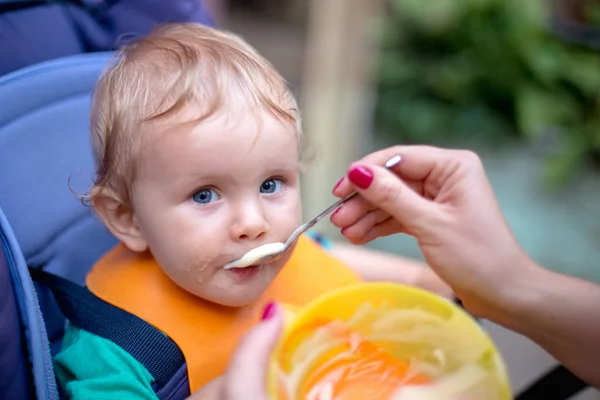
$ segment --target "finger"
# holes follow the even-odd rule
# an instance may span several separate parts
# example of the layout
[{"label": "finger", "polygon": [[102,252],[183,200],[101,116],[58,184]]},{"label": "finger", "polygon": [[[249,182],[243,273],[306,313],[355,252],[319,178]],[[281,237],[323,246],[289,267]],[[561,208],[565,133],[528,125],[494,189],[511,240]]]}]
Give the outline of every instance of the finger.
[{"label": "finger", "polygon": [[442,162],[454,157],[455,151],[431,146],[415,145],[410,145],[406,146],[394,146],[368,155],[361,159],[359,163],[370,164],[382,166],[391,158],[400,155],[402,159],[401,162],[394,166],[392,170],[405,180],[422,181]]},{"label": "finger", "polygon": [[354,220],[350,223],[339,226],[343,229],[347,229],[353,227],[352,231],[361,232],[361,235],[365,233],[376,225],[385,221],[390,218],[390,215],[384,211],[380,209],[375,209],[377,210],[370,211],[366,213],[359,218]]},{"label": "finger", "polygon": [[268,399],[266,388],[267,384],[267,372],[272,351],[276,344],[282,331],[283,321],[283,314],[280,308],[274,302],[264,310],[270,309],[271,314],[270,318],[264,320],[247,333],[238,347],[231,361],[226,375],[225,388],[226,400],[264,400]]},{"label": "finger", "polygon": [[[409,145],[407,146],[394,146],[369,154],[356,163],[379,165],[377,166],[383,166],[387,161],[396,156],[400,155],[403,160],[393,167],[391,169],[407,183],[414,182],[415,189],[417,193],[422,193],[422,188],[423,182],[436,168],[438,169],[446,163],[453,160],[456,156],[458,151],[438,148],[437,147],[416,145]],[[339,197],[343,197],[350,193],[353,189],[351,182],[346,178],[342,178],[333,190],[333,194]]]},{"label": "finger", "polygon": [[433,226],[435,219],[440,211],[438,206],[414,191],[392,172],[376,165],[354,164],[349,171],[347,177],[361,197],[365,198],[368,202],[377,206],[389,214],[401,224],[410,231],[425,226]]},{"label": "finger", "polygon": [[404,227],[394,219],[390,217],[386,220],[366,230],[359,226],[351,226],[343,229],[341,233],[350,243],[357,245],[362,245],[370,242],[378,238],[388,236],[399,233],[408,233]]},{"label": "finger", "polygon": [[[360,196],[355,196],[346,202],[335,211],[334,211],[330,217],[330,222],[335,226],[339,228],[344,228],[355,223],[367,213],[378,208]],[[406,184],[418,194],[423,195],[423,186],[422,182],[408,181]]]},{"label": "finger", "polygon": [[353,224],[368,213],[377,209],[377,207],[368,202],[363,198],[359,196],[356,196],[347,201],[331,215],[330,220],[336,227],[343,228]]}]

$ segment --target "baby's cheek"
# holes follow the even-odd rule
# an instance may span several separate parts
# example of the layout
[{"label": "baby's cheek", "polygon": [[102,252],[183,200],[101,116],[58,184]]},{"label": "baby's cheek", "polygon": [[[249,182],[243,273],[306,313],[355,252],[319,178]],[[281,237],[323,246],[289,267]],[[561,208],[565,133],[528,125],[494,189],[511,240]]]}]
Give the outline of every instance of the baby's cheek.
[{"label": "baby's cheek", "polygon": [[300,226],[302,222],[301,217],[301,211],[294,208],[291,210],[286,212],[282,212],[278,217],[279,224],[280,226],[280,230],[286,234],[285,236],[289,236]]},{"label": "baby's cheek", "polygon": [[207,238],[199,238],[195,241],[188,241],[184,257],[187,268],[194,271],[199,272],[205,271],[210,264],[222,255],[223,244],[218,241]]},{"label": "baby's cheek", "polygon": [[213,250],[209,249],[190,248],[185,253],[181,252],[176,263],[173,264],[170,273],[181,286],[198,295],[201,285],[209,281],[214,273],[214,265],[213,261],[220,255]]},{"label": "baby's cheek", "polygon": [[207,257],[190,260],[187,264],[187,266],[185,269],[183,278],[187,280],[191,283],[202,283],[207,278],[209,274],[208,267],[212,260],[208,257]]},{"label": "baby's cheek", "polygon": [[190,276],[198,276],[198,272],[205,270],[210,262],[218,256],[219,244],[205,237],[200,237],[192,232],[184,230],[181,230],[164,238],[160,243],[156,243],[160,248],[160,252],[155,252],[155,256],[167,273],[180,280]]}]

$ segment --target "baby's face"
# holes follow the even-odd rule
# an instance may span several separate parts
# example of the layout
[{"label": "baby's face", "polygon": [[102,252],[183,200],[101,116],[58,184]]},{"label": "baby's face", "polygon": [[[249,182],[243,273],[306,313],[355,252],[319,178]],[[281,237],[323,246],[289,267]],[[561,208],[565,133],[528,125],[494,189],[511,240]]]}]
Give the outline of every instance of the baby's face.
[{"label": "baby's face", "polygon": [[144,144],[139,165],[140,169],[132,197],[134,217],[146,240],[153,255],[166,274],[182,288],[209,301],[229,306],[241,306],[249,304],[261,295],[289,259],[289,255],[273,263],[245,269],[223,270],[224,265],[258,246],[273,242],[284,242],[301,223],[301,207],[299,187],[299,159],[296,130],[293,124],[280,122],[265,112],[259,114],[241,107],[218,114],[193,128],[175,128],[152,134]]}]

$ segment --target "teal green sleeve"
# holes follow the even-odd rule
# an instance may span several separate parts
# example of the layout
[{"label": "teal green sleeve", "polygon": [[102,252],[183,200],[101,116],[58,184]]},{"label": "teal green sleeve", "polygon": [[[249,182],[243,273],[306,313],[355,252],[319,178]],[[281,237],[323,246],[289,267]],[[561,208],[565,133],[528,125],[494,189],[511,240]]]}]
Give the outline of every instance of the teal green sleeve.
[{"label": "teal green sleeve", "polygon": [[327,237],[317,232],[312,230],[308,230],[305,234],[310,238],[320,245],[323,249],[328,251],[332,249],[333,245],[333,242]]},{"label": "teal green sleeve", "polygon": [[108,340],[77,328],[69,324],[64,339],[62,349],[55,357],[54,365],[59,383],[69,399],[101,400],[158,399],[151,385],[155,381],[145,367],[119,346]]}]

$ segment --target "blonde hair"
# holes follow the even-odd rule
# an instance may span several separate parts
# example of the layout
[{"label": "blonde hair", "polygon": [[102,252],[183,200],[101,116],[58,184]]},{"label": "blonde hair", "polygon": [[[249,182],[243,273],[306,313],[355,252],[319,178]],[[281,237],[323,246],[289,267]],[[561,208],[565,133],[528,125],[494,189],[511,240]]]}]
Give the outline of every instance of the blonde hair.
[{"label": "blonde hair", "polygon": [[105,188],[110,188],[124,205],[130,205],[131,190],[136,174],[136,158],[142,138],[141,128],[159,121],[170,121],[188,104],[193,101],[199,105],[199,115],[190,123],[197,123],[209,117],[221,109],[233,90],[246,101],[267,111],[280,120],[295,123],[300,141],[301,127],[296,102],[286,82],[275,69],[248,44],[235,35],[193,23],[164,25],[150,34],[127,44],[119,51],[101,76],[95,90],[91,115],[91,138],[96,168],[94,186],[88,199],[92,201]]}]

